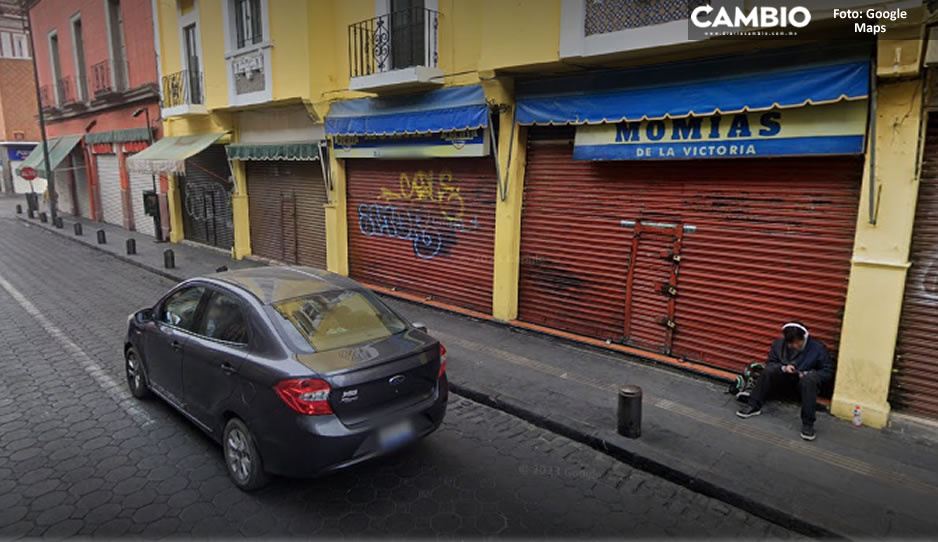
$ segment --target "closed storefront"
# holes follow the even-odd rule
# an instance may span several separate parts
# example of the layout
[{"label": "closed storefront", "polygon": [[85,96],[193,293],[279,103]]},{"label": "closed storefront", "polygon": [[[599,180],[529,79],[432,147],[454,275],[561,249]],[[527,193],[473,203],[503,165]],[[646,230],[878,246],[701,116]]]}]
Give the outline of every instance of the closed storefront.
[{"label": "closed storefront", "polygon": [[100,194],[101,209],[104,222],[120,226],[124,225],[123,205],[122,201],[119,160],[117,154],[96,154],[95,159],[97,170],[98,189]]},{"label": "closed storefront", "polygon": [[[837,348],[847,288],[863,165],[868,62],[860,60],[813,67],[831,77],[829,86],[817,86],[800,69],[749,73],[736,82],[699,80],[651,89],[623,89],[607,95],[595,111],[575,100],[563,107],[565,98],[521,100],[519,122],[530,125],[523,201],[518,318],[532,323],[734,371],[765,357],[769,344],[787,321],[800,320],[831,349]],[[586,124],[591,114],[612,120]],[[713,104],[709,111],[700,111],[700,103]],[[561,128],[538,124],[576,124]]]},{"label": "closed storefront", "polygon": [[767,345],[778,333],[782,322],[804,319],[815,337],[836,348],[845,296],[862,169],[861,157],[718,160],[707,162],[590,162],[573,160],[573,141],[560,129],[546,129],[530,138],[523,203],[519,319],[731,369],[765,357]]},{"label": "closed storefront", "polygon": [[350,274],[359,280],[486,313],[491,311],[495,205],[497,194],[497,183],[492,159],[486,157],[426,160],[351,160],[347,161],[349,254]]},{"label": "closed storefront", "polygon": [[919,192],[910,255],[911,266],[907,276],[890,397],[890,402],[895,409],[933,418],[938,418],[938,317],[938,115],[932,113],[929,117],[920,179]]},{"label": "closed storefront", "polygon": [[179,188],[182,206],[185,239],[229,250],[233,243],[233,227],[231,201],[232,185],[224,145],[212,145],[185,161],[185,175],[179,178]]},{"label": "closed storefront", "polygon": [[326,121],[326,131],[334,136],[335,157],[345,159],[347,192],[349,274],[357,280],[431,301],[487,313],[492,311],[494,225],[498,183],[488,137],[488,109],[481,86],[449,88],[419,95],[363,100],[334,104]]},{"label": "closed storefront", "polygon": [[[90,216],[90,201],[82,154],[82,135],[70,135],[48,139],[47,144],[49,162],[55,174],[55,188],[57,196],[57,207],[61,212],[78,216]],[[29,155],[17,168],[15,172],[18,176],[23,167],[30,167],[36,169],[39,177],[43,179],[48,179],[43,148],[43,144],[38,144]]]},{"label": "closed storefront", "polygon": [[255,255],[279,261],[324,269],[326,265],[325,217],[326,195],[321,167],[318,161],[280,161],[248,161],[246,166],[252,251]]}]

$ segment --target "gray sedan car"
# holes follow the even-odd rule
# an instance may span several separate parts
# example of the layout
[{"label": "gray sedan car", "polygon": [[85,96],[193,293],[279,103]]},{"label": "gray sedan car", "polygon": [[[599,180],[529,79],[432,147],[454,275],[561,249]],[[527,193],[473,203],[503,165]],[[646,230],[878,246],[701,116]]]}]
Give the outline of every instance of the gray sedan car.
[{"label": "gray sedan car", "polygon": [[153,393],[169,403],[221,444],[231,480],[244,491],[262,487],[270,474],[300,477],[314,476],[363,461],[420,439],[437,429],[444,418],[448,394],[445,348],[428,334],[423,326],[408,323],[363,286],[345,277],[307,267],[261,267],[194,278],[177,285],[152,306],[130,316],[124,350],[127,382],[133,395],[141,399]]}]

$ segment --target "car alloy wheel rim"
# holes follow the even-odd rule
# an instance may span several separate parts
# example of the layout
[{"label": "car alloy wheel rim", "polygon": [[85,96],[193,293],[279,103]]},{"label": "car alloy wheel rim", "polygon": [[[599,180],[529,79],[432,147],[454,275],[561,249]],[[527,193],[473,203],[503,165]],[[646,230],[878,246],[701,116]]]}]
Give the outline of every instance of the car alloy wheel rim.
[{"label": "car alloy wheel rim", "polygon": [[253,464],[247,444],[247,439],[243,432],[238,429],[232,429],[229,434],[226,444],[226,449],[229,467],[234,476],[240,481],[245,481],[250,477]]},{"label": "car alloy wheel rim", "polygon": [[136,390],[141,388],[142,381],[142,377],[136,361],[135,356],[131,354],[128,356],[127,363],[127,374],[130,385]]}]

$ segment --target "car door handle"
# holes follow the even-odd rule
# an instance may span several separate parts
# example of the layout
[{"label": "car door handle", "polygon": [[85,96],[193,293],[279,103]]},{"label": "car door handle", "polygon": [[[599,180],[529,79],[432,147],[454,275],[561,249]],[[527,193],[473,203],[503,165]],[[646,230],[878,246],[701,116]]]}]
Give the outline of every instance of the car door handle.
[{"label": "car door handle", "polygon": [[182,344],[178,341],[175,340],[171,342],[171,346],[174,351],[178,351],[182,348]]},{"label": "car door handle", "polygon": [[237,369],[229,363],[227,362],[226,362],[221,365],[221,370],[227,375],[231,375],[237,372]]}]

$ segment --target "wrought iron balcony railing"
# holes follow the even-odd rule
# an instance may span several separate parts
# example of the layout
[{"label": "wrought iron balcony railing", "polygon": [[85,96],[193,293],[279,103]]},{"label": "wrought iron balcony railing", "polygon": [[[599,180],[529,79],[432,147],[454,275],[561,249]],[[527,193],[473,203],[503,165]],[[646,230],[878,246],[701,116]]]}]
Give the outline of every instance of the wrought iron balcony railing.
[{"label": "wrought iron balcony railing", "polygon": [[162,84],[163,108],[169,108],[184,105],[189,105],[204,104],[202,73],[194,71],[185,70],[167,75],[162,78]]},{"label": "wrought iron balcony railing", "polygon": [[40,103],[43,110],[47,110],[52,109],[55,105],[53,97],[52,88],[48,85],[40,87]]},{"label": "wrought iron balcony railing", "polygon": [[95,98],[109,94],[122,91],[127,89],[127,70],[125,62],[121,60],[117,60],[113,61],[113,78],[112,75],[112,60],[105,60],[92,66],[92,91]]},{"label": "wrought iron balcony railing", "polygon": [[386,14],[350,25],[348,29],[350,73],[351,77],[365,76],[391,70],[419,66],[436,68],[438,64],[438,35],[439,13],[433,10],[422,8],[413,8]]},{"label": "wrought iron balcony railing", "polygon": [[62,106],[70,104],[77,103],[76,91],[72,76],[65,76],[57,80],[58,104]]}]

